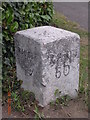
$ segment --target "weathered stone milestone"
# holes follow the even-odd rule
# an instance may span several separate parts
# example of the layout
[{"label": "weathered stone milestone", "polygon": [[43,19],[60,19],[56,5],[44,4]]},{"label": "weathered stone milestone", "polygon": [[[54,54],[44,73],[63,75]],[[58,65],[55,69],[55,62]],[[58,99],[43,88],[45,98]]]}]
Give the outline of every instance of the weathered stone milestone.
[{"label": "weathered stone milestone", "polygon": [[[78,87],[79,83],[79,68],[80,48],[80,38],[78,34],[72,32],[57,28],[49,26],[41,26],[43,27],[38,27],[21,31],[17,32],[15,35],[15,50],[16,60],[17,74],[17,78],[24,81],[23,82],[22,87],[26,90],[28,90],[34,92],[37,100],[39,101],[39,104],[44,106],[48,104],[51,101],[56,99],[56,98],[67,94],[73,98],[77,96]],[[60,91],[60,94],[56,96],[54,94],[56,90]]]}]

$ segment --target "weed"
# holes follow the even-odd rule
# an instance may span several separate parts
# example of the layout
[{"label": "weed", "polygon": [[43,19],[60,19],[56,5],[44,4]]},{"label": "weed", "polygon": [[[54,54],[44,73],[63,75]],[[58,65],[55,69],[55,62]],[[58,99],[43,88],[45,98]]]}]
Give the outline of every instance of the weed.
[{"label": "weed", "polygon": [[32,102],[36,101],[35,100],[35,94],[31,92],[27,91],[29,90],[25,90],[23,91],[22,91],[21,95],[22,99],[27,101],[31,99]]},{"label": "weed", "polygon": [[84,100],[87,106],[88,100],[88,46],[83,45],[82,47],[81,45],[80,52],[80,74],[79,87],[79,93],[83,94],[85,96],[84,99]]},{"label": "weed", "polygon": [[62,105],[67,106],[69,101],[71,100],[70,96],[68,95],[64,95],[66,96],[62,96],[60,99],[60,102]]},{"label": "weed", "polygon": [[[69,95],[66,95],[62,96],[58,98],[57,97],[55,101],[51,101],[50,104],[50,106],[56,106],[56,107],[60,105],[67,106],[68,106],[68,102],[72,99],[71,98]],[[56,93],[58,93],[60,91],[56,90],[55,92],[55,95],[58,95]],[[60,92],[60,93],[61,93],[62,92]]]},{"label": "weed", "polygon": [[12,92],[12,107],[13,107],[19,111],[25,112],[23,111],[25,110],[23,105],[22,104],[20,100],[20,98],[16,92]]},{"label": "weed", "polygon": [[39,111],[38,107],[35,105],[35,110],[33,110],[35,114],[35,119],[40,120],[42,120],[44,117],[43,112],[42,115]]},{"label": "weed", "polygon": [[69,101],[71,100],[70,96],[66,95],[65,96],[61,96],[61,97],[56,99],[55,104],[57,105],[61,104],[59,105],[67,106]]},{"label": "weed", "polygon": [[29,102],[30,106],[35,100],[35,96],[34,93],[30,92],[26,90],[25,91],[20,89],[20,91],[12,92],[12,107],[17,110],[24,112],[25,111],[25,107]]},{"label": "weed", "polygon": [[53,101],[51,101],[50,104],[50,106],[54,106],[55,102]]},{"label": "weed", "polygon": [[60,89],[56,89],[54,93],[55,96],[60,96],[61,91],[58,90]]}]

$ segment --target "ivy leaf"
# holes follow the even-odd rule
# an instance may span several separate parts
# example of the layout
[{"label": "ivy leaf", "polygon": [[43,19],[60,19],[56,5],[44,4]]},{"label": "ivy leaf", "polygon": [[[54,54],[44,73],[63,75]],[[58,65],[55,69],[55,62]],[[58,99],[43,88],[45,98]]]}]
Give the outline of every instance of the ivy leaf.
[{"label": "ivy leaf", "polygon": [[12,22],[14,18],[14,14],[11,14],[7,20],[7,23],[10,24]]},{"label": "ivy leaf", "polygon": [[2,16],[2,20],[6,19],[5,18],[5,13],[3,13]]},{"label": "ivy leaf", "polygon": [[5,17],[6,15],[6,19],[9,17],[10,13],[9,9],[8,11],[7,9],[6,13]]},{"label": "ivy leaf", "polygon": [[25,24],[25,29],[28,29],[28,24]]},{"label": "ivy leaf", "polygon": [[11,25],[10,30],[12,32],[16,32],[18,28],[18,22],[15,22]]},{"label": "ivy leaf", "polygon": [[42,18],[48,21],[49,20],[51,19],[49,15],[41,15]]}]

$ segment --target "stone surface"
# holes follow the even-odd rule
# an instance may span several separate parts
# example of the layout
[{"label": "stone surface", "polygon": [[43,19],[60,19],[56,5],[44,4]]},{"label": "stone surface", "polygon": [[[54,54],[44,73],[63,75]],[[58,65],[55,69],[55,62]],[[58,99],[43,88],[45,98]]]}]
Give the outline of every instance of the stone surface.
[{"label": "stone surface", "polygon": [[[48,104],[51,101],[56,99],[56,98],[67,94],[73,98],[77,96],[78,87],[79,83],[79,67],[80,47],[80,36],[75,33],[70,32],[65,30],[49,26],[41,26],[43,27],[38,27],[21,31],[17,32],[15,35],[15,48],[16,60],[17,74],[17,78],[24,81],[22,87],[26,90],[28,90],[34,92],[37,100],[39,101],[39,104],[44,106]],[[59,91],[60,92],[56,95],[55,96],[55,91]]]}]

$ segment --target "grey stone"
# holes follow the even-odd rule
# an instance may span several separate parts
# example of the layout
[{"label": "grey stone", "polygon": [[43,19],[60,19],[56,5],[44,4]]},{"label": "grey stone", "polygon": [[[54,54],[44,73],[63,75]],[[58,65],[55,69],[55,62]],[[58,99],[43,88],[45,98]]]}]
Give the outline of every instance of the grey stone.
[{"label": "grey stone", "polygon": [[[46,105],[51,101],[56,99],[56,98],[67,94],[73,98],[77,97],[77,93],[79,84],[79,68],[80,48],[80,38],[78,34],[72,32],[57,28],[49,26],[41,26],[43,27],[38,27],[21,31],[17,32],[15,35],[15,50],[16,60],[17,74],[17,78],[24,81],[23,82],[22,87],[26,90],[28,90],[34,92],[37,100],[38,100],[40,105],[44,106]],[[57,95],[54,94],[57,89],[61,93]]]}]

